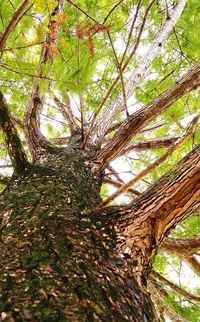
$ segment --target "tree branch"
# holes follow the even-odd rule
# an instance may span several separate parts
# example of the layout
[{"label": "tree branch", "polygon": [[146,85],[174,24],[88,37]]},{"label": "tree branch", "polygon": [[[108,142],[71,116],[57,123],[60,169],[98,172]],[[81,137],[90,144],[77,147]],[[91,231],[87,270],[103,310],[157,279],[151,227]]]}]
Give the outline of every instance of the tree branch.
[{"label": "tree branch", "polygon": [[164,297],[162,296],[169,297],[168,293],[157,283],[156,282],[151,280],[150,286],[151,292],[151,294],[157,305],[161,308],[162,308],[162,312],[172,320],[170,321],[177,322],[189,322],[186,320],[178,314],[170,309],[164,302],[162,298]]},{"label": "tree branch", "polygon": [[[43,105],[43,100],[42,95],[39,88],[39,83],[40,81],[38,77],[36,77],[33,85],[31,97],[27,106],[27,111],[25,117],[25,123],[28,142],[32,155],[34,162],[38,161],[41,156],[46,153],[47,147],[51,145],[47,140],[42,134],[40,130],[40,115],[42,111]],[[60,27],[62,23],[62,16],[60,15],[64,9],[65,0],[60,0],[62,1],[58,1],[58,6],[56,6],[51,14],[51,19],[46,36],[45,44],[42,49],[39,62],[38,69],[39,77],[43,76],[44,70],[44,66],[50,59],[50,70],[53,63],[53,55],[50,50],[50,48],[56,48],[59,36]],[[55,14],[57,14],[57,20],[54,19]]]},{"label": "tree branch", "polygon": [[177,293],[178,293],[184,296],[184,298],[188,300],[189,301],[195,301],[200,302],[200,296],[194,295],[190,293],[181,287],[177,285],[170,281],[166,278],[157,272],[155,271],[153,271],[152,274],[153,278],[157,279],[161,282],[168,286]]},{"label": "tree branch", "polygon": [[72,110],[70,106],[70,101],[68,97],[66,104],[62,103],[59,99],[58,97],[54,96],[54,100],[60,113],[61,113],[66,121],[68,126],[69,126],[71,133],[71,134],[76,133],[80,133],[80,129],[77,124],[76,121],[75,117]]},{"label": "tree branch", "polygon": [[122,92],[123,98],[124,108],[127,116],[129,116],[126,97],[126,92],[125,88],[123,75],[121,65],[119,62],[114,46],[109,30],[107,30],[107,34],[111,45],[112,50],[116,63],[116,65],[119,76],[121,83]]},{"label": "tree branch", "polygon": [[6,42],[10,34],[14,29],[15,27],[19,22],[23,16],[29,4],[33,2],[33,1],[28,0],[24,0],[19,6],[14,13],[4,31],[0,38],[0,52],[2,52],[4,48]]},{"label": "tree branch", "polygon": [[200,264],[198,260],[193,256],[189,256],[191,257],[185,257],[184,259],[194,272],[199,276],[200,276]]},{"label": "tree branch", "polygon": [[[133,49],[126,62],[122,67],[122,64],[124,59],[130,42],[130,39],[138,14],[141,3],[141,1],[139,1],[136,9],[136,12],[130,31],[127,45],[126,47],[121,60],[120,65],[121,73],[125,70],[131,59],[134,55],[138,47],[142,33],[143,31],[147,16],[149,12],[151,7],[155,1],[156,0],[152,0],[145,11],[143,19],[137,38]],[[90,136],[94,130],[95,128],[95,122],[102,108],[110,96],[112,92],[112,91],[120,78],[120,74],[114,81],[107,92],[96,111],[91,122],[90,127],[84,140],[82,147],[84,148],[90,138]],[[96,124],[101,124],[97,122],[96,122]],[[105,122],[106,119],[102,120]],[[110,123],[108,127],[110,126],[111,122]]]},{"label": "tree branch", "polygon": [[[124,238],[124,241],[119,244],[119,252],[123,254],[128,254],[134,258],[139,258],[143,253],[143,261],[146,260],[149,264],[149,260],[153,260],[160,245],[169,232],[179,223],[196,210],[200,205],[200,146],[197,146],[166,174],[157,181],[151,187],[135,200],[127,207],[122,207],[119,216],[112,219],[114,227],[118,234]],[[140,267],[139,262],[137,267]]]},{"label": "tree branch", "polygon": [[191,68],[180,80],[158,96],[155,100],[150,103],[145,107],[131,115],[128,119],[124,121],[113,138],[101,151],[97,157],[95,161],[96,165],[96,169],[94,166],[94,170],[102,169],[106,166],[109,161],[117,157],[125,146],[129,143],[135,134],[136,134],[144,127],[153,119],[161,113],[168,107],[175,102],[184,95],[189,92],[197,88],[200,84],[200,60],[198,63]]},{"label": "tree branch", "polygon": [[[138,63],[136,68],[130,77],[128,82],[126,86],[126,93],[127,99],[133,95],[134,91],[143,78],[144,79],[148,71],[151,64],[160,51],[163,46],[169,35],[172,31],[183,11],[187,0],[179,0],[177,4],[172,11],[170,19],[167,19],[166,23],[162,28],[158,36],[152,44],[151,44],[147,53]],[[120,93],[115,100],[100,116],[96,118],[96,121],[94,127],[93,135],[91,139],[92,142],[100,141],[106,132],[108,128],[112,123],[115,117],[123,108],[123,99]],[[122,69],[123,71],[129,62],[129,60]]]},{"label": "tree branch", "polygon": [[157,149],[161,148],[168,147],[176,142],[179,138],[180,137],[173,137],[171,138],[166,138],[147,140],[149,141],[131,143],[124,149],[121,152],[119,156],[123,155],[132,151],[139,151]]},{"label": "tree branch", "polygon": [[200,109],[197,114],[192,121],[189,126],[184,135],[177,140],[174,144],[170,146],[166,152],[157,160],[151,164],[132,179],[123,185],[110,196],[101,202],[101,203],[98,208],[101,208],[106,206],[107,205],[128,189],[139,180],[154,170],[168,158],[172,155],[173,152],[179,148],[179,146],[183,144],[188,138],[192,136],[192,135],[195,131],[197,122],[198,122],[200,115]]},{"label": "tree branch", "polygon": [[[122,185],[123,184],[119,182],[111,179],[109,178],[104,178],[104,182],[113,186],[116,188],[120,188]],[[127,192],[132,195],[136,196],[140,196],[141,194],[140,192],[134,189],[130,188],[126,190],[128,191]]]},{"label": "tree branch", "polygon": [[9,110],[3,96],[2,92],[0,90],[0,127],[2,128],[5,138],[6,147],[7,147],[10,158],[14,169],[17,173],[21,173],[28,165],[28,161],[20,139],[14,124],[11,118]]},{"label": "tree branch", "polygon": [[200,237],[186,238],[175,238],[167,237],[167,239],[166,237],[161,245],[161,250],[166,251],[172,253],[181,257],[186,257],[190,256],[194,254],[200,250]]}]

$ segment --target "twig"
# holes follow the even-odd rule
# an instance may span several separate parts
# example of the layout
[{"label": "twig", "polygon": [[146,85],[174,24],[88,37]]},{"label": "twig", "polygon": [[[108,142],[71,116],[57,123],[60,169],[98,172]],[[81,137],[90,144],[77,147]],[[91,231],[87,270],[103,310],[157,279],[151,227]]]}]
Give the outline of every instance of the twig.
[{"label": "twig", "polygon": [[[104,182],[111,185],[116,188],[120,188],[122,185],[123,184],[119,182],[111,179],[109,178],[104,178]],[[138,191],[134,189],[130,188],[129,189],[128,187],[127,192],[132,195],[137,196],[141,195],[142,194]]]},{"label": "twig", "polygon": [[76,4],[71,1],[72,0],[67,0],[67,2],[71,4],[73,6],[80,11],[87,17],[96,24],[99,24],[95,19],[82,9]]},{"label": "twig", "polygon": [[111,45],[112,50],[116,63],[117,68],[119,75],[119,76],[121,83],[122,91],[123,95],[124,105],[125,111],[127,116],[129,116],[127,104],[126,99],[126,94],[125,89],[123,76],[122,72],[121,65],[119,62],[114,46],[109,30],[107,30],[107,34]]}]

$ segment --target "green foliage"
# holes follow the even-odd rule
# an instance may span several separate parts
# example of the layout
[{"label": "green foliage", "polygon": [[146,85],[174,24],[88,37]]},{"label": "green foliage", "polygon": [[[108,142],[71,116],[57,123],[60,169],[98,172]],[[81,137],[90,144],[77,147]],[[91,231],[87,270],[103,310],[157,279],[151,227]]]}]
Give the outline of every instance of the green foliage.
[{"label": "green foliage", "polygon": [[[60,26],[60,36],[54,52],[49,55],[51,59],[46,63],[42,65],[42,76],[39,80],[39,87],[44,100],[44,106],[42,120],[42,131],[50,139],[57,137],[65,137],[69,135],[69,129],[61,116],[57,111],[53,100],[55,92],[65,103],[69,94],[74,110],[79,110],[80,104],[76,101],[82,98],[84,102],[84,110],[85,118],[91,120],[91,115],[96,112],[105,95],[118,74],[116,63],[106,31],[110,32],[119,62],[123,55],[138,2],[130,0],[123,1],[115,7],[117,1],[101,0],[78,0],[73,2],[83,10],[85,14],[67,2],[65,8],[62,22]],[[57,2],[50,0],[36,0],[23,17],[9,36],[0,60],[0,86],[9,104],[10,111],[23,120],[35,77],[39,76],[39,64],[41,52],[45,47],[45,41],[46,33],[50,31],[49,26],[49,18],[55,7]],[[177,24],[160,53],[155,59],[152,64],[150,73],[140,84],[136,90],[133,102],[137,108],[148,104],[164,91],[172,85],[199,59],[200,41],[198,26],[200,25],[199,5],[197,0],[190,0]],[[197,90],[192,93],[184,96],[146,126],[154,130],[139,133],[133,142],[140,142],[148,140],[182,135],[199,107],[200,94]],[[132,70],[136,67],[140,58],[145,56],[143,52],[157,36],[168,16],[168,10],[174,6],[176,1],[155,1],[146,20],[138,49],[124,72],[124,80],[126,84]],[[195,144],[200,143],[200,132],[198,126],[194,136],[182,146],[164,163],[133,187],[141,192],[148,188],[186,154]],[[138,173],[157,159],[165,152],[166,148],[135,152],[128,161],[134,173]],[[166,304],[189,321],[198,321],[198,311],[196,306],[180,301],[177,294],[169,292],[170,298],[165,298]],[[177,227],[172,233],[173,237],[185,238],[200,235],[200,218],[196,216],[188,219]],[[14,11],[22,1],[18,0],[0,0],[0,33],[2,34]],[[163,253],[159,253],[154,263],[154,269],[166,275],[171,267],[175,272],[180,266],[180,260]],[[144,13],[150,1],[144,0],[141,5],[128,49],[124,59],[126,61],[136,42],[144,17]],[[28,254],[24,264],[31,269],[37,266],[39,260],[47,260],[46,254],[32,253]],[[2,133],[0,133],[0,156],[2,164],[9,162],[3,139]],[[121,91],[121,84],[117,83],[103,108],[108,107]],[[106,185],[102,185],[102,197],[109,196],[109,190]],[[126,115],[122,112],[116,117],[116,121],[122,121]],[[41,287],[42,281],[33,281],[33,288]],[[20,136],[24,141],[24,131],[20,128]],[[112,131],[107,137],[111,138],[116,132]],[[29,196],[21,197],[24,203]],[[46,319],[50,313],[46,310]],[[4,185],[0,185],[1,192]]]}]

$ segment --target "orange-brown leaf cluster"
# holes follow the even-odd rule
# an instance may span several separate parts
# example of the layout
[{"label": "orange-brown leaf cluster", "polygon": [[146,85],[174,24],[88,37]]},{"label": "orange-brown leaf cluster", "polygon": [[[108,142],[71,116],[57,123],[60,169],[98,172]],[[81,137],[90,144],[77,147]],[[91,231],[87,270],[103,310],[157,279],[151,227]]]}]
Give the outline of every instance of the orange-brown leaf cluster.
[{"label": "orange-brown leaf cluster", "polygon": [[37,36],[36,41],[37,42],[41,42],[42,40],[42,29],[41,24],[39,24],[35,27],[36,33],[36,38]]},{"label": "orange-brown leaf cluster", "polygon": [[109,28],[109,26],[104,25],[96,23],[95,24],[87,23],[78,23],[76,26],[76,35],[79,40],[87,39],[88,51],[90,57],[94,57],[95,51],[95,44],[93,39],[93,35],[100,32],[106,32]]},{"label": "orange-brown leaf cluster", "polygon": [[56,54],[57,56],[59,52],[57,47],[54,43],[50,42],[52,43],[45,43],[44,46],[46,48],[47,56],[52,57],[56,56]]},{"label": "orange-brown leaf cluster", "polygon": [[90,36],[88,38],[88,52],[91,58],[92,57],[93,59],[95,52],[95,46],[93,38]]},{"label": "orange-brown leaf cluster", "polygon": [[76,26],[76,34],[78,38],[82,40],[83,39],[100,32],[106,32],[109,28],[109,26],[104,25],[96,23],[91,25],[90,23],[78,23]]},{"label": "orange-brown leaf cluster", "polygon": [[50,23],[49,28],[49,36],[51,40],[54,40],[56,37],[57,29],[65,22],[65,18],[64,13],[60,13],[57,18],[57,20],[54,20]]}]

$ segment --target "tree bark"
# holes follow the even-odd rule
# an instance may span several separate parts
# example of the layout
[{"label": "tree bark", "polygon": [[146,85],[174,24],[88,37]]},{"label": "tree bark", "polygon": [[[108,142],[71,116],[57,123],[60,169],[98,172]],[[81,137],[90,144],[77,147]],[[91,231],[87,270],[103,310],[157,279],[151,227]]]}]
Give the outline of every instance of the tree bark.
[{"label": "tree bark", "polygon": [[23,174],[13,178],[0,197],[1,230],[0,265],[0,310],[5,321],[127,321],[158,321],[147,289],[145,280],[140,285],[137,281],[137,273],[128,262],[128,259],[122,257],[117,251],[117,239],[114,231],[108,223],[109,215],[105,215],[109,209],[98,215],[84,215],[85,210],[96,206],[100,201],[99,191],[102,177],[93,177],[88,165],[88,160],[92,157],[76,148],[68,147],[68,149],[51,148],[42,164],[30,166]]}]

